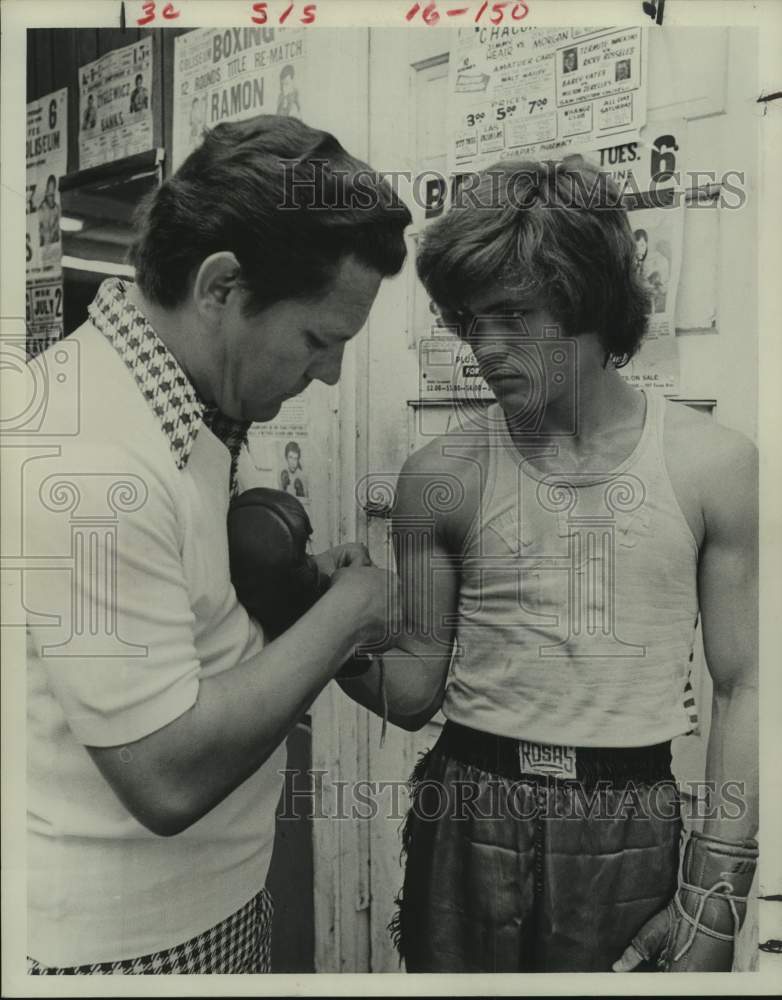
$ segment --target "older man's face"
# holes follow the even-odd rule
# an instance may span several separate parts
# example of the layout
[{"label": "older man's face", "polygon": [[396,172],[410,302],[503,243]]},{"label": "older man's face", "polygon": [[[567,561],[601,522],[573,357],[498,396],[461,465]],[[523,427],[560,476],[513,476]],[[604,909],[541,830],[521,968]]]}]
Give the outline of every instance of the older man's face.
[{"label": "older man's face", "polygon": [[378,272],[361,264],[352,256],[340,262],[330,288],[320,298],[311,300],[285,300],[274,303],[255,316],[244,316],[241,309],[247,300],[247,292],[238,292],[226,310],[222,325],[225,359],[221,397],[217,402],[225,414],[240,419],[266,421],[273,419],[285,401],[299,394],[315,379],[331,385],[339,380],[345,346],[364,326],[382,280]]}]

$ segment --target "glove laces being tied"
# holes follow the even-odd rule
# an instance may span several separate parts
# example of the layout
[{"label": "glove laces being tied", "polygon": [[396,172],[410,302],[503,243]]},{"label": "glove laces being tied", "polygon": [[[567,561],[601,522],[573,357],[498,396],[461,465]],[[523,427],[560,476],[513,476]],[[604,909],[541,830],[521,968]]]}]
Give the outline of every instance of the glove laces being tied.
[{"label": "glove laces being tied", "polygon": [[[741,928],[741,920],[735,902],[746,902],[746,896],[734,895],[734,884],[725,877],[707,889],[697,885],[685,882],[683,872],[686,845],[692,834],[688,832],[682,831],[682,841],[679,866],[679,883],[674,900],[679,914],[692,927],[689,936],[682,947],[672,959],[678,962],[691,948],[699,931],[714,938],[725,941],[734,941]],[[705,906],[710,898],[717,895],[729,903],[734,925],[733,934],[727,934],[720,932],[701,924],[701,920]],[[694,918],[688,914],[681,902],[680,893],[682,888],[700,897]]]}]

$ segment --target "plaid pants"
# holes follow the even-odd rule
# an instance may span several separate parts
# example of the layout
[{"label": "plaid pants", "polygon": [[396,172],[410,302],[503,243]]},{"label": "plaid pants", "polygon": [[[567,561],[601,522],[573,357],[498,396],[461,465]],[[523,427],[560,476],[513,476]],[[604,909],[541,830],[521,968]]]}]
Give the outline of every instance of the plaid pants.
[{"label": "plaid pants", "polygon": [[273,911],[273,901],[269,891],[265,888],[244,906],[219,924],[181,944],[168,949],[135,958],[69,967],[46,967],[31,957],[27,959],[27,975],[119,975],[265,973],[270,972],[271,934]]}]

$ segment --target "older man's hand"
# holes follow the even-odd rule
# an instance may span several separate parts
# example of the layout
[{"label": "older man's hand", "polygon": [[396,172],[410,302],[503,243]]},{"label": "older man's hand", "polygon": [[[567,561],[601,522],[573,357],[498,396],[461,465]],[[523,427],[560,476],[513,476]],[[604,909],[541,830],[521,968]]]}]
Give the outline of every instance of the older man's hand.
[{"label": "older man's hand", "polygon": [[365,545],[353,542],[339,545],[313,556],[321,574],[331,578],[337,570],[350,566],[373,566],[372,560]]}]

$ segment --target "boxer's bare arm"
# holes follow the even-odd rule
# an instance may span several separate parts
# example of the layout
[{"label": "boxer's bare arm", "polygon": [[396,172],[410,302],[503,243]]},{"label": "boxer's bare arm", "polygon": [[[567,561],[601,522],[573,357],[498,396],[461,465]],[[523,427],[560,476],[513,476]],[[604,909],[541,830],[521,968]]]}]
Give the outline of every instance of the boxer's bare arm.
[{"label": "boxer's bare arm", "polygon": [[712,715],[706,765],[706,780],[717,784],[714,815],[706,820],[704,831],[733,841],[754,835],[757,826],[758,606],[758,468],[756,448],[747,438],[683,407],[672,406],[666,422],[666,459],[675,492],[699,546],[698,594],[707,667],[713,682]]},{"label": "boxer's bare arm", "polygon": [[[460,578],[460,557],[463,542],[478,506],[481,486],[480,464],[450,436],[439,438],[408,458],[399,476],[393,519],[394,547],[403,605],[401,616],[403,633],[383,656],[388,717],[391,722],[410,731],[419,729],[436,714],[442,703],[453,647]],[[375,664],[366,674],[354,679],[337,679],[346,694],[378,715],[383,713],[379,665]]]},{"label": "boxer's bare arm", "polygon": [[231,670],[201,680],[197,699],[191,709],[163,728],[127,746],[87,747],[90,755],[121,801],[135,818],[153,832],[166,837],[180,832],[202,817],[256,771],[273,752],[358,643],[373,641],[386,630],[387,588],[395,578],[374,567],[355,566],[340,572],[340,580],[290,629],[254,657]]},{"label": "boxer's bare arm", "polygon": [[712,714],[706,764],[706,781],[716,783],[715,813],[705,821],[704,832],[730,840],[739,840],[756,835],[758,818],[758,496],[758,466],[756,449],[748,440],[737,434],[726,432],[720,435],[719,461],[711,462],[703,479],[705,535],[700,558],[698,584],[706,662],[713,683]]},{"label": "boxer's bare arm", "polygon": [[[758,468],[756,448],[746,438],[676,407],[666,423],[666,459],[674,490],[699,546],[698,588],[706,661],[713,683],[712,714],[706,764],[706,779],[716,790],[702,833],[736,844],[751,859],[751,846],[747,841],[756,835],[758,818],[757,570]],[[667,971],[726,971],[714,946],[721,947],[702,927],[695,960],[687,957],[687,947],[680,952],[685,965],[679,966],[675,945],[693,940],[689,926],[680,931],[675,908],[668,907],[655,914],[639,931],[612,969],[622,973],[636,968],[643,954],[663,954],[675,942],[665,967]],[[697,882],[701,875],[696,865],[693,879],[705,893],[713,886]],[[733,918],[745,911],[733,909]],[[748,884],[738,895],[748,892]]]}]

